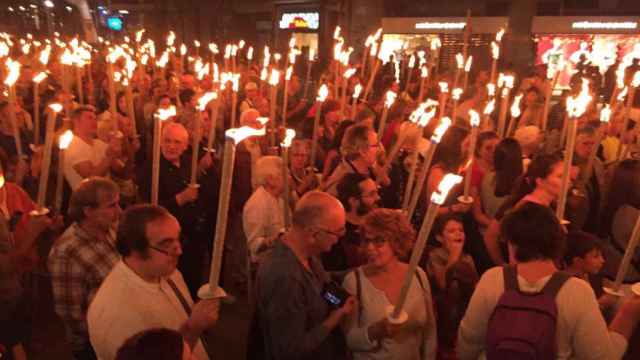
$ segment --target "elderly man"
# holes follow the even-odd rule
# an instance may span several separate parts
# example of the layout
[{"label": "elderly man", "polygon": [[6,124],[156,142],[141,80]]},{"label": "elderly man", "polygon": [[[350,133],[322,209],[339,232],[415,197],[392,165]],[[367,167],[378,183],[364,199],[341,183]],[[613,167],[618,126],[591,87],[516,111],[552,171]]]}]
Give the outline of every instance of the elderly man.
[{"label": "elderly man", "polygon": [[252,261],[258,261],[258,255],[273,246],[277,238],[285,229],[283,214],[286,205],[282,197],[284,180],[282,174],[282,159],[275,156],[264,156],[257,161],[254,177],[254,184],[257,188],[246,203],[243,210],[243,227]]},{"label": "elderly man", "polygon": [[82,180],[94,176],[108,176],[111,168],[114,164],[118,154],[115,151],[113,147],[96,138],[97,136],[97,123],[95,111],[92,107],[86,106],[81,106],[73,111],[71,115],[74,137],[65,153],[64,174],[72,190],[75,190]]},{"label": "elderly man", "polygon": [[257,314],[263,334],[267,358],[276,360],[285,359],[346,359],[346,353],[338,326],[343,318],[354,310],[356,301],[352,296],[340,307],[332,309],[322,296],[323,288],[330,279],[317,259],[318,255],[329,250],[345,232],[345,212],[340,202],[329,194],[314,191],[306,194],[298,203],[292,218],[292,227],[266,256],[258,270],[257,281]]},{"label": "elderly man", "polygon": [[249,82],[244,86],[245,99],[241,103],[239,107],[241,114],[250,109],[256,109],[256,101],[259,96],[259,90],[257,84],[254,82]]},{"label": "elderly man", "polygon": [[81,182],[71,196],[69,214],[74,222],[55,243],[50,252],[48,259],[48,264],[51,275],[54,305],[55,312],[63,321],[76,360],[85,359],[95,359],[95,355],[89,341],[86,319],[88,307],[101,283],[120,259],[119,255],[115,247],[115,227],[121,213],[119,202],[119,190],[116,184],[105,178],[94,177]]},{"label": "elderly man", "polygon": [[205,329],[210,328],[217,321],[219,300],[205,300],[194,304],[181,275],[176,269],[182,251],[180,237],[180,226],[176,218],[163,208],[151,205],[136,205],[126,210],[119,225],[116,246],[123,259],[118,262],[99,288],[89,310],[87,318],[91,342],[100,360],[114,360],[118,349],[127,339],[141,331],[153,328],[167,328],[180,331],[193,351],[194,358],[200,360],[209,359],[199,339]]},{"label": "elderly man", "polygon": [[[182,236],[184,253],[178,266],[184,276],[192,295],[195,295],[199,287],[205,282],[203,270],[207,261],[208,245],[213,237],[212,233],[214,226],[216,207],[210,204],[217,204],[217,179],[212,168],[213,164],[211,154],[204,155],[199,162],[198,175],[199,188],[190,186],[191,168],[191,151],[187,151],[189,144],[189,134],[182,124],[170,122],[163,126],[161,142],[161,151],[158,202],[177,218],[183,230]],[[151,165],[149,164],[139,178],[148,180],[140,183],[142,196],[148,201],[151,197],[150,181]]]},{"label": "elderly man", "polygon": [[322,188],[334,195],[337,193],[336,187],[346,173],[358,173],[370,177],[381,185],[387,186],[391,183],[386,170],[379,166],[377,159],[381,148],[376,132],[365,124],[356,124],[347,129],[343,138],[340,150],[344,160],[337,167],[322,187]]}]

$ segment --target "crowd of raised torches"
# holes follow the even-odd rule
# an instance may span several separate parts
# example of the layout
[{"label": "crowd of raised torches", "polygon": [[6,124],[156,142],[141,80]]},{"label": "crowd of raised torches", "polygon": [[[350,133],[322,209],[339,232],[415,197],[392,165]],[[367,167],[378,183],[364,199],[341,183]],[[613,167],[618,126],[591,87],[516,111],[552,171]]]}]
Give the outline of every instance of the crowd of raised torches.
[{"label": "crowd of raised torches", "polygon": [[[15,97],[14,85],[20,75],[21,62],[10,57],[12,51],[32,60],[35,106],[39,104],[38,85],[50,75],[49,62],[52,57],[57,57],[62,75],[61,84],[65,93],[70,94],[74,84],[81,104],[93,104],[92,58],[102,49],[106,50],[107,77],[111,114],[116,113],[116,92],[125,91],[127,110],[136,135],[133,95],[136,78],[145,72],[164,79],[170,63],[179,77],[188,68],[202,85],[197,108],[198,114],[209,110],[211,123],[207,151],[213,151],[220,101],[225,96],[231,99],[231,129],[238,125],[236,110],[241,79],[238,63],[242,61],[250,67],[254,64],[255,49],[242,41],[225,45],[222,59],[218,59],[220,52],[217,43],[208,43],[208,55],[201,52],[201,43],[195,39],[191,47],[184,43],[177,46],[175,32],[169,32],[163,51],[159,52],[154,41],[144,37],[145,30],[136,31],[133,42],[127,37],[118,45],[102,39],[94,46],[76,38],[64,43],[59,35],[40,43],[30,35],[17,39],[7,34],[0,34],[0,70],[7,98],[12,104],[10,114],[14,127],[16,146],[20,156],[22,146],[13,108]],[[315,163],[322,105],[327,99],[332,84],[333,98],[339,101],[342,119],[355,115],[360,102],[368,102],[381,67],[392,61],[393,78],[398,85],[405,80],[404,94],[416,73],[418,90],[415,109],[405,127],[422,132],[432,120],[437,122],[423,166],[416,176],[417,161],[413,161],[402,207],[411,215],[414,211],[436,147],[452,121],[446,107],[452,101],[452,118],[456,121],[458,104],[468,90],[469,77],[474,59],[468,55],[469,37],[465,36],[463,52],[455,55],[455,72],[451,83],[441,79],[437,84],[440,91],[438,101],[426,98],[426,83],[439,78],[441,41],[436,37],[426,49],[408,51],[404,46],[402,53],[395,52],[382,37],[382,28],[366,38],[360,64],[351,61],[355,48],[347,46],[338,26],[334,32],[331,68],[333,79],[320,79],[316,92],[311,86],[312,65],[316,59],[313,49],[309,50],[304,86],[304,97],[316,98],[316,108],[312,139],[311,165]],[[480,115],[474,109],[468,114],[472,145],[480,130],[494,128],[490,119],[497,107],[499,112],[496,130],[500,136],[512,136],[521,110],[522,93],[513,94],[516,75],[497,71],[505,29],[501,29],[490,44],[492,62],[490,80],[487,89],[489,96]],[[260,76],[259,89],[269,88],[270,104],[268,132],[270,145],[280,144],[284,156],[290,143],[292,130],[285,131],[287,138],[276,142],[277,127],[286,128],[288,88],[298,56],[303,53],[292,36],[281,66],[282,55],[265,46],[262,52],[262,62],[257,64]],[[602,134],[617,103],[624,104],[625,114],[629,112],[634,95],[640,83],[640,71],[629,78],[626,71],[635,55],[640,55],[640,46],[623,59],[616,71],[616,85],[610,103],[603,107],[600,119],[603,126],[598,136]],[[567,150],[575,141],[575,121],[594,100],[589,94],[588,82],[583,80],[579,95],[567,98],[567,113],[563,132]],[[159,163],[159,140],[162,122],[174,117],[183,105],[177,98],[177,108],[161,109],[154,117],[154,135],[152,185],[152,202],[157,203]],[[40,211],[45,208],[45,196],[55,134],[54,122],[47,121],[40,184],[37,203]],[[547,76],[549,83],[546,89],[542,129],[546,129],[551,95],[564,64],[548,65]],[[389,109],[402,94],[389,89],[383,96],[382,114],[377,131],[379,136],[383,134]],[[49,120],[65,109],[68,117],[71,101],[46,107]],[[197,116],[193,132],[192,144],[195,155],[202,133],[202,118]],[[407,137],[401,133],[395,147],[385,161],[388,167]],[[558,215],[562,220],[568,187],[564,180]],[[40,138],[41,124],[38,110],[34,115],[35,144]],[[232,141],[225,146],[223,171],[230,171],[227,155],[235,145]],[[224,181],[221,190],[221,203],[228,200],[228,185]],[[468,179],[460,202],[470,201]],[[360,78],[352,88],[348,83],[356,74]],[[197,186],[195,171],[191,176],[190,186]],[[59,147],[68,146],[70,131]],[[83,78],[87,79],[89,92],[84,92]],[[283,86],[283,98],[278,100],[278,89]],[[470,151],[467,169],[471,168],[473,156]],[[277,113],[278,103],[283,103],[281,114]],[[570,155],[564,160],[570,165]],[[282,121],[276,124],[279,114]],[[593,155],[588,164],[593,165]],[[218,286],[213,280],[211,286]]]}]

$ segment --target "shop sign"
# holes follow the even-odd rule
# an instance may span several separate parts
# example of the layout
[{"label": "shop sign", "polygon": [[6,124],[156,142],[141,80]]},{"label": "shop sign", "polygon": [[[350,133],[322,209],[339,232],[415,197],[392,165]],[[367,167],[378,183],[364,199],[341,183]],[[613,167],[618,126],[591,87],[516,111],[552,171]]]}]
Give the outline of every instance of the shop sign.
[{"label": "shop sign", "polygon": [[422,30],[460,30],[465,28],[466,22],[423,22],[415,24],[415,29]]},{"label": "shop sign", "polygon": [[614,22],[587,21],[577,21],[572,23],[572,28],[575,29],[587,30],[591,29],[606,30],[617,30],[621,29],[626,30],[632,30],[638,28],[638,23],[630,21]]},{"label": "shop sign", "polygon": [[319,12],[308,12],[302,13],[283,13],[281,18],[279,22],[279,29],[311,29],[315,30],[319,28]]}]

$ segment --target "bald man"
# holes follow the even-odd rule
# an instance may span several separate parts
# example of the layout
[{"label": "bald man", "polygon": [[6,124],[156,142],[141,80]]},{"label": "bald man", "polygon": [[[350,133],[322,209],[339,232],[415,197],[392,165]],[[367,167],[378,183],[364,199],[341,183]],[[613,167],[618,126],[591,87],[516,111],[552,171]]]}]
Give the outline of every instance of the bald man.
[{"label": "bald man", "polygon": [[323,289],[330,280],[318,259],[318,255],[329,250],[345,232],[345,211],[339,201],[327,193],[313,191],[304,195],[298,203],[292,218],[292,228],[276,244],[272,252],[268,254],[259,268],[257,278],[257,315],[264,337],[266,358],[277,360],[282,359],[346,359],[346,349],[340,332],[337,328],[344,316],[350,314],[356,306],[356,301],[352,296],[340,307],[331,307],[323,298]]},{"label": "bald man", "polygon": [[[163,127],[161,141],[160,172],[159,182],[158,205],[165,207],[179,222],[182,229],[182,239],[183,255],[178,266],[183,275],[191,293],[195,296],[199,287],[207,281],[203,277],[203,269],[207,260],[209,244],[213,237],[213,232],[217,207],[210,204],[217,204],[218,181],[213,168],[213,163],[210,154],[203,155],[199,161],[198,178],[199,187],[190,187],[191,161],[191,150],[188,132],[182,124],[175,122],[168,122]],[[146,201],[150,201],[151,195],[151,162],[149,162],[143,173],[138,178],[143,180],[139,183],[141,194]]]}]

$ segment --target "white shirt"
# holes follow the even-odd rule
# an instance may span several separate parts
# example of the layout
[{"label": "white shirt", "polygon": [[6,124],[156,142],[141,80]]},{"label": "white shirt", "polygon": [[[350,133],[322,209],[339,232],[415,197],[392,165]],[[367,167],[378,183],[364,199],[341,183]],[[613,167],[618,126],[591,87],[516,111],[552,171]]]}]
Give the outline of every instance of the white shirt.
[{"label": "white shirt", "polygon": [[[155,328],[166,328],[178,331],[188,318],[187,314],[184,309],[171,286],[163,279],[158,283],[149,283],[141,278],[121,260],[105,279],[96,294],[94,299],[89,308],[87,318],[91,343],[97,354],[99,360],[113,360],[122,344],[133,335],[145,330]],[[176,270],[170,277],[174,282],[189,305],[193,307],[193,302],[180,272]],[[210,359],[199,340],[193,352],[195,359],[202,360]]]},{"label": "white shirt", "polygon": [[[583,280],[573,277],[565,283],[557,294],[556,301],[558,314],[556,328],[557,350],[557,359],[572,359],[603,360],[621,359],[627,347],[627,340],[620,334],[609,331],[599,308],[594,292],[588,283]],[[496,305],[504,292],[504,284],[503,271],[501,267],[495,267],[485,272],[478,283],[470,301],[465,315],[460,324],[457,346],[458,353],[460,360],[485,359],[485,350],[487,325]],[[549,276],[540,279],[533,284],[518,275],[518,282],[521,291],[533,293],[541,291],[551,277]]]},{"label": "white shirt", "polygon": [[243,211],[243,228],[248,244],[248,248],[250,252],[252,261],[258,261],[258,254],[264,247],[266,239],[276,236],[285,229],[284,218],[284,200],[280,197],[277,198],[265,190],[263,186],[259,186],[245,204]]},{"label": "white shirt", "polygon": [[[361,308],[362,320],[357,320],[361,310],[357,307],[348,322],[348,328],[345,332],[348,347],[353,351],[354,359],[359,360],[420,360],[435,359],[435,353],[437,345],[437,330],[433,308],[430,287],[427,277],[422,269],[417,269],[422,285],[415,276],[409,290],[404,308],[409,318],[403,330],[392,339],[383,339],[380,344],[370,341],[368,334],[368,327],[387,316],[386,310],[391,304],[383,291],[375,287],[360,268],[357,268],[360,275],[361,286],[359,299]],[[350,272],[344,279],[343,286],[350,294],[357,294],[357,282],[354,272]]]},{"label": "white shirt", "polygon": [[74,136],[73,139],[65,153],[64,164],[64,175],[72,190],[75,190],[79,184],[83,179],[74,168],[75,165],[86,161],[90,161],[95,166],[105,159],[108,146],[106,143],[98,139],[94,139],[92,145],[88,144],[78,136]]}]

